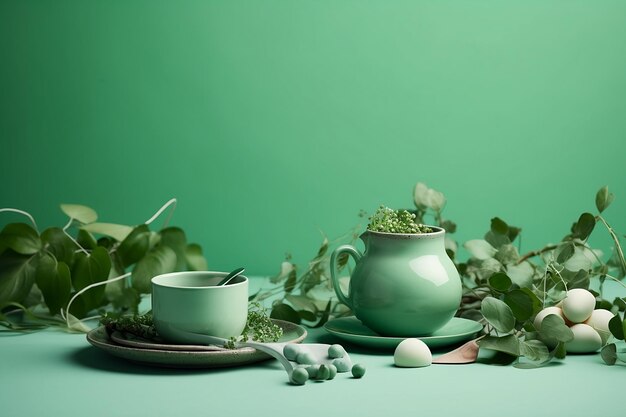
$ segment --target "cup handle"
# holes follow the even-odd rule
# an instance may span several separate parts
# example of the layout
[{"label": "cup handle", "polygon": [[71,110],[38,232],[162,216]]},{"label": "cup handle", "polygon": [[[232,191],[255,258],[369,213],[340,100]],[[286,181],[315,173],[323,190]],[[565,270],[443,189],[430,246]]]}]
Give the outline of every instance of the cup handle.
[{"label": "cup handle", "polygon": [[331,256],[330,263],[331,281],[334,290],[340,302],[346,305],[351,309],[353,309],[351,303],[348,298],[344,295],[341,289],[339,282],[339,278],[336,272],[336,264],[337,258],[341,253],[346,253],[354,258],[357,263],[362,256],[361,252],[352,245],[342,245],[334,250]]}]

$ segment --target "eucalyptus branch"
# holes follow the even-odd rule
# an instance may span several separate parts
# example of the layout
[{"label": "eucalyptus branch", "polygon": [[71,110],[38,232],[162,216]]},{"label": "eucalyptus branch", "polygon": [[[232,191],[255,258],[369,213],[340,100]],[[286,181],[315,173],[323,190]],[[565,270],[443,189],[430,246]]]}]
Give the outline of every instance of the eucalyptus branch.
[{"label": "eucalyptus branch", "polygon": [[518,265],[529,259],[543,254],[544,253],[554,250],[559,246],[554,244],[552,245],[548,245],[543,248],[542,249],[529,252],[522,256],[516,263],[516,265]]},{"label": "eucalyptus branch", "polygon": [[622,271],[626,272],[626,260],[621,246],[618,237],[612,228],[601,215],[596,216],[604,225],[607,229],[613,240],[616,245],[616,249],[620,260]]}]

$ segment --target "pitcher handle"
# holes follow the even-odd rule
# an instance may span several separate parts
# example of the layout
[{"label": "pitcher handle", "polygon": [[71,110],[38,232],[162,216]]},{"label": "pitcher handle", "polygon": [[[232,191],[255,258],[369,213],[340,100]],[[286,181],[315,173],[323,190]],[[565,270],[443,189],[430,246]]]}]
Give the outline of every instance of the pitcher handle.
[{"label": "pitcher handle", "polygon": [[340,302],[346,305],[351,309],[353,309],[351,303],[348,298],[344,295],[341,289],[339,282],[339,278],[336,272],[336,262],[337,258],[340,254],[345,253],[352,256],[357,263],[362,256],[361,252],[352,245],[342,245],[334,250],[331,256],[330,263],[331,281],[334,290]]}]

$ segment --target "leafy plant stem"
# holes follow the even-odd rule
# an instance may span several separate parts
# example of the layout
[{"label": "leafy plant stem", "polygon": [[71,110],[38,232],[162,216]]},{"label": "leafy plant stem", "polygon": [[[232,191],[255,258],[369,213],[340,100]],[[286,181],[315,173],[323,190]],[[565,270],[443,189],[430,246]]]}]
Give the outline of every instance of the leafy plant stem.
[{"label": "leafy plant stem", "polygon": [[626,284],[625,284],[620,280],[619,279],[608,274],[606,274],[606,278],[607,278],[619,284],[623,287],[626,288]]},{"label": "leafy plant stem", "polygon": [[120,276],[103,281],[92,284],[87,286],[76,293],[70,300],[64,312],[62,308],[60,312],[67,325],[69,329],[71,326],[70,319],[70,315],[69,313],[71,305],[75,300],[79,296],[90,289],[98,286],[113,282],[129,277],[132,273],[127,273]]},{"label": "leafy plant stem", "polygon": [[612,228],[601,215],[596,216],[604,225],[611,236],[616,246],[621,265],[622,271],[626,272],[626,260],[621,246],[618,237]]},{"label": "leafy plant stem", "polygon": [[1,207],[0,212],[13,212],[24,215],[25,216],[29,218],[33,225],[36,231],[39,233],[37,225],[34,219],[30,213],[18,209],[10,208],[2,208]]},{"label": "leafy plant stem", "polygon": [[65,228],[63,229],[62,229],[64,234],[78,247],[80,251],[81,251],[87,255],[89,255],[89,252],[84,248],[67,232]]},{"label": "leafy plant stem", "polygon": [[548,245],[543,248],[542,249],[529,252],[521,257],[516,263],[518,265],[531,258],[553,250],[557,248],[559,246],[557,245]]},{"label": "leafy plant stem", "polygon": [[167,227],[175,209],[177,204],[177,198],[172,198],[167,202],[149,219],[144,223],[147,225],[151,224],[155,220],[169,207],[172,206],[172,208],[169,213],[163,224],[162,228]]}]

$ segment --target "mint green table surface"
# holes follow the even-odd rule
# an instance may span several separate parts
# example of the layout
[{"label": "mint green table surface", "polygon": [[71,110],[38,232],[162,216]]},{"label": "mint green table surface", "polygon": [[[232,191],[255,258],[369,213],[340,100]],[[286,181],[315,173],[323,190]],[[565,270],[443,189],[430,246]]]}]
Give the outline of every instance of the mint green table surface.
[{"label": "mint green table surface", "polygon": [[[360,381],[341,373],[334,381],[309,382],[304,386],[288,385],[286,374],[275,360],[244,367],[213,370],[179,370],[143,366],[110,356],[87,343],[84,334],[70,334],[51,330],[25,335],[3,333],[0,337],[0,415],[8,417],[57,416],[61,417],[82,416],[271,416],[275,415],[312,416],[453,416],[457,415],[496,416],[548,415],[561,416],[624,416],[622,396],[626,367],[604,365],[599,355],[574,355],[541,369],[528,370],[481,364],[459,365],[438,365],[417,369],[394,368],[392,353],[367,351],[344,344],[353,360],[367,365],[367,374]],[[333,338],[322,330],[310,330],[308,341],[334,342]],[[257,286],[264,280],[253,279]]]}]

